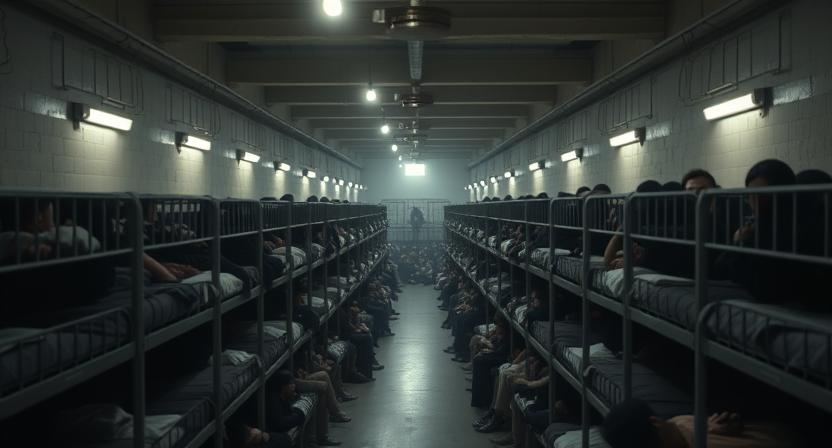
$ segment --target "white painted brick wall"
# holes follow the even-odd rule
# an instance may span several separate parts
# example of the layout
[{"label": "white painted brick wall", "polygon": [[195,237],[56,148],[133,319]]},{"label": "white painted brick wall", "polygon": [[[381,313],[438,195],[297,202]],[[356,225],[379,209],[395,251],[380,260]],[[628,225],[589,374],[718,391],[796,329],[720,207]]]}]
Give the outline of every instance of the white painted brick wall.
[{"label": "white painted brick wall", "polygon": [[[338,188],[284,173],[276,173],[266,165],[279,157],[263,151],[260,166],[236,162],[233,157],[237,145],[231,139],[231,111],[221,106],[222,129],[213,139],[213,151],[203,152],[185,149],[178,155],[173,144],[176,126],[166,120],[165,91],[171,82],[151,70],[141,70],[144,110],[137,114],[118,112],[133,119],[133,129],[127,133],[86,125],[76,130],[65,116],[67,101],[78,101],[101,106],[101,98],[78,91],[60,89],[53,86],[50,44],[54,32],[66,33],[4,5],[8,17],[5,21],[11,64],[0,68],[0,186],[6,188],[89,192],[134,191],[141,193],[211,195],[219,197],[256,198],[293,193],[297,199],[304,199],[311,194],[358,201],[358,193],[355,189]],[[330,162],[330,173],[325,172],[325,167],[315,167],[320,179],[326,174],[361,183],[359,170],[340,161]]]},{"label": "white painted brick wall", "polygon": [[[549,146],[546,157],[552,166],[541,173],[525,173],[529,162],[537,159],[530,154],[529,139],[510,148],[512,166],[503,166],[503,154],[497,154],[498,165],[490,169],[488,160],[470,170],[469,182],[475,182],[513,167],[524,174],[516,179],[479,190],[479,197],[533,194],[545,191],[551,194],[560,191],[574,192],[580,186],[607,182],[615,192],[632,191],[642,180],[653,179],[663,182],[680,179],[691,168],[703,168],[712,172],[720,184],[726,187],[742,187],[747,170],[756,162],[771,157],[783,159],[796,171],[817,167],[832,173],[832,32],[827,20],[832,16],[832,2],[821,0],[795,0],[782,11],[774,12],[790,19],[790,31],[786,45],[792,61],[788,70],[762,75],[741,83],[734,89],[714,98],[687,105],[679,97],[681,59],[653,71],[641,81],[654,81],[652,117],[634,121],[631,126],[669,126],[669,136],[617,149],[610,148],[608,142],[610,134],[597,128],[598,103],[583,110],[590,114],[589,134],[584,142],[588,155],[580,162],[560,163],[559,154],[572,148]],[[704,107],[741,95],[756,87],[774,86],[810,78],[813,92],[810,98],[774,107],[762,118],[756,111],[708,123],[701,112]],[[763,17],[748,28],[767,19]]]}]

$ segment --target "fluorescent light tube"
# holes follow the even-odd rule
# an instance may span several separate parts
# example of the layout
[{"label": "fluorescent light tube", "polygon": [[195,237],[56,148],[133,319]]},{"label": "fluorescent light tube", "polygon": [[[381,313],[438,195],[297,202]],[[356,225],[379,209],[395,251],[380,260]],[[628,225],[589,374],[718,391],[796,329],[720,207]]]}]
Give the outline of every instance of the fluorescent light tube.
[{"label": "fluorescent light tube", "polygon": [[338,185],[343,186],[345,183],[343,179],[339,179],[338,181]]},{"label": "fluorescent light tube", "polygon": [[348,184],[347,184],[349,188],[351,188],[355,185],[354,184],[353,182],[348,182]]},{"label": "fluorescent light tube", "polygon": [[132,119],[127,118],[92,108],[87,105],[80,103],[70,103],[72,119],[78,122],[83,122],[124,131],[129,131],[132,127]]},{"label": "fluorescent light tube", "polygon": [[237,150],[237,158],[238,162],[240,161],[244,161],[252,163],[258,163],[260,159],[260,156],[254,153],[249,152],[241,150]]},{"label": "fluorescent light tube", "polygon": [[704,109],[703,111],[705,118],[709,121],[734,115],[763,107],[765,103],[765,89],[755,89],[753,92],[715,105]]},{"label": "fluorescent light tube", "polygon": [[536,171],[545,168],[545,161],[540,161],[536,162],[530,163],[528,167],[530,172]]},{"label": "fluorescent light tube", "polygon": [[405,165],[405,176],[425,176],[426,171],[425,168],[425,164],[419,163],[409,163]]},{"label": "fluorescent light tube", "polygon": [[487,185],[486,181],[484,180],[482,180],[479,182],[482,187],[486,187]]},{"label": "fluorescent light tube", "polygon": [[496,176],[492,176],[490,177],[490,181],[492,184],[496,184],[498,181],[497,177]]},{"label": "fluorescent light tube", "polygon": [[569,152],[561,154],[561,161],[564,162],[568,162],[572,160],[574,160],[578,158],[576,151],[569,151]]},{"label": "fluorescent light tube", "polygon": [[513,169],[506,171],[503,176],[508,179],[509,178],[515,177],[515,170]]},{"label": "fluorescent light tube", "polygon": [[176,143],[177,149],[181,149],[181,147],[185,147],[198,150],[209,151],[211,148],[211,141],[193,136],[187,134],[183,132],[176,132]]},{"label": "fluorescent light tube", "polygon": [[302,174],[303,172],[303,176],[308,178],[312,179],[316,178],[316,174],[314,171],[307,169],[303,169]]},{"label": "fluorescent light tube", "polygon": [[613,137],[609,139],[609,143],[611,147],[615,148],[624,146],[629,144],[643,141],[645,137],[645,128],[641,127],[626,132],[622,134]]}]

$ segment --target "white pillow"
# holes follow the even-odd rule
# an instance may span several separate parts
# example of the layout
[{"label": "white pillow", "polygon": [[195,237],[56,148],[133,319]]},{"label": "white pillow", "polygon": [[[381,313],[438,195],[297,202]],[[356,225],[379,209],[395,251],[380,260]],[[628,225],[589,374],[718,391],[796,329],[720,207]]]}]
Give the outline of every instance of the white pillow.
[{"label": "white pillow", "polygon": [[[582,448],[582,431],[578,430],[579,431],[570,431],[565,433],[554,441],[553,448]],[[611,448],[602,437],[600,430],[596,427],[589,428],[589,448]]]},{"label": "white pillow", "polygon": [[[225,299],[233,296],[240,292],[243,288],[243,281],[230,273],[220,273],[219,279],[222,296]],[[212,275],[211,271],[205,271],[193,276],[182,280],[182,283],[196,285],[202,283],[211,283],[212,279]]]},{"label": "white pillow", "polygon": [[78,226],[59,226],[52,230],[43,232],[39,236],[40,241],[51,243],[55,243],[56,237],[58,242],[67,248],[73,248],[77,243],[78,253],[91,253],[99,251],[101,247],[100,243],[94,236],[90,236],[89,232],[85,228]]}]

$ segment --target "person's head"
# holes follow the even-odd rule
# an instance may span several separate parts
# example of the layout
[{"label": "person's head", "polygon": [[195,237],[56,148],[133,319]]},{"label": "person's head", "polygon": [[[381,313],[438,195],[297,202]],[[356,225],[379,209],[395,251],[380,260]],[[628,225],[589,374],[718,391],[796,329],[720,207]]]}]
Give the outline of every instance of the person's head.
[{"label": "person's head", "polygon": [[776,159],[766,159],[755,164],[748,172],[745,181],[745,186],[750,188],[759,187],[772,186],[793,185],[795,182],[795,175],[792,169],[786,163]]},{"label": "person's head", "polygon": [[605,184],[601,183],[602,184],[598,184],[593,187],[592,192],[596,194],[611,194],[611,190],[609,186]]},{"label": "person's head", "polygon": [[319,202],[318,197],[314,195],[312,195],[307,198],[306,202]]},{"label": "person's head", "polygon": [[280,198],[281,201],[285,201],[292,202],[294,201],[294,197],[292,194],[289,193],[282,195]]},{"label": "person's head", "polygon": [[658,192],[662,190],[662,185],[658,182],[654,180],[647,180],[640,183],[636,188],[636,192],[641,193],[647,193]]},{"label": "person's head", "polygon": [[[18,218],[21,231],[32,233],[39,233],[51,230],[55,227],[55,220],[52,201],[41,199],[36,201],[35,199],[20,199],[19,206],[20,213]],[[2,213],[2,225],[11,228],[14,226],[14,219],[13,204],[9,203],[7,207],[2,207],[11,213]]]},{"label": "person's head", "polygon": [[659,427],[656,423],[661,421],[655,417],[654,412],[646,402],[638,399],[630,399],[611,408],[602,425],[602,436],[612,448],[659,448],[663,446]]},{"label": "person's head", "polygon": [[698,191],[710,188],[715,188],[717,185],[715,178],[706,170],[697,168],[689,171],[682,177],[681,184],[685,191]]},{"label": "person's head", "polygon": [[505,201],[509,201],[513,200],[513,197],[509,194],[510,195],[506,195],[503,199]]},{"label": "person's head", "polygon": [[[746,175],[745,184],[747,188],[757,188],[771,186],[786,186],[795,184],[795,175],[791,168],[784,162],[776,159],[766,159],[754,165]],[[754,213],[767,213],[769,208],[770,198],[766,195],[750,195],[747,199],[750,207]]]},{"label": "person's head", "polygon": [[547,199],[548,197],[547,193],[543,192],[541,192],[535,197],[538,199]]},{"label": "person's head", "polygon": [[821,170],[815,169],[810,169],[802,171],[796,175],[796,184],[800,185],[823,184],[827,184],[832,183],[832,176],[825,172]]},{"label": "person's head", "polygon": [[683,189],[682,184],[678,182],[674,181],[669,181],[662,185],[661,190],[665,192],[671,192],[682,191]]},{"label": "person's head", "polygon": [[278,394],[282,400],[287,401],[291,400],[295,396],[296,390],[295,378],[289,370],[280,370],[274,374],[274,380],[279,390]]},{"label": "person's head", "polygon": [[587,186],[582,186],[578,188],[575,194],[575,196],[579,196],[579,197],[586,194],[587,193],[588,193],[592,190]]},{"label": "person's head", "polygon": [[323,203],[330,203],[330,199],[328,197],[324,196],[323,195],[320,199],[320,202]]}]

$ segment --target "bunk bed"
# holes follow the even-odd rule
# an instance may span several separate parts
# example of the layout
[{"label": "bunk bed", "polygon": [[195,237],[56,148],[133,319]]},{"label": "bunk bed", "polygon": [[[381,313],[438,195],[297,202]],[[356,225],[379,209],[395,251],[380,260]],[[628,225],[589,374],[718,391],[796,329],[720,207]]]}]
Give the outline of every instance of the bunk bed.
[{"label": "bunk bed", "polygon": [[[832,267],[832,243],[829,236],[829,199],[832,188],[800,187],[673,193],[641,193],[547,200],[510,201],[447,206],[444,214],[449,260],[476,285],[495,311],[512,324],[513,331],[544,358],[555,372],[581,395],[583,401],[582,424],[574,428],[553,422],[552,430],[538,436],[545,446],[605,446],[593,424],[590,408],[603,417],[614,404],[633,396],[647,401],[661,417],[695,413],[699,432],[706,418],[707,379],[700,374],[689,388],[681,388],[650,367],[636,360],[632,350],[632,325],[641,325],[692,350],[699,372],[710,358],[811,404],[825,412],[832,412],[832,315],[807,311],[784,304],[759,303],[744,287],[728,281],[708,279],[709,262],[717,253],[745,254],[804,263],[808,266]],[[757,240],[740,246],[729,244],[723,228],[728,215],[739,221],[750,212],[742,205],[763,196],[774,202],[787,195],[796,204],[803,194],[825,199],[816,233],[817,245],[808,250],[797,245],[801,238],[796,229],[784,238],[794,242],[786,249]],[[548,284],[550,317],[566,293],[579,300],[582,313],[577,320],[554,320],[525,323],[522,314],[504,308],[508,301],[497,294],[505,283],[514,284],[520,275],[528,286],[533,278]],[[672,247],[692,262],[687,275],[643,265],[632,254],[634,245]],[[592,328],[590,304],[616,314],[622,323],[620,352],[608,351]],[[605,244],[613,237],[620,238],[623,268],[608,268],[603,257]],[[570,441],[578,436],[578,445],[556,440],[567,433]],[[475,331],[483,335],[491,324],[487,323]],[[797,223],[797,212],[793,215],[787,218]],[[532,235],[544,235],[536,242]]]},{"label": "bunk bed", "polygon": [[[222,445],[222,426],[250,398],[264,399],[266,381],[281,368],[293,369],[294,355],[308,350],[310,340],[319,337],[328,356],[339,362],[347,352],[344,343],[326,338],[332,316],[355,295],[386,259],[386,213],[383,207],[360,204],[305,203],[126,194],[67,194],[24,192],[2,192],[0,198],[16,218],[0,222],[1,276],[26,286],[45,269],[62,268],[69,270],[79,263],[96,261],[113,266],[113,281],[108,290],[93,299],[53,309],[34,317],[6,314],[0,336],[0,420],[5,420],[124,364],[132,372],[130,412],[115,406],[69,410],[66,419],[78,418],[78,413],[98,412],[117,417],[112,440],[91,444],[78,440],[66,442],[76,446],[199,447],[213,437],[215,446]],[[210,354],[201,366],[176,375],[150,393],[145,353],[191,334],[199,328],[210,328]],[[178,261],[182,253],[187,253],[202,270],[177,283],[164,283],[147,280],[147,258]],[[59,224],[50,239],[50,233],[26,233],[19,223],[30,205],[51,204]],[[312,329],[293,321],[293,280],[303,278],[310,289],[306,297],[318,322]],[[284,320],[268,320],[265,315],[265,295],[274,290],[284,291],[286,312]],[[236,309],[256,301],[256,320],[241,321],[229,317]],[[295,404],[308,412],[315,406],[314,397],[303,397]],[[351,280],[322,287],[330,276]],[[28,250],[49,245],[51,251]],[[298,430],[290,434],[296,438],[303,434]]]}]

